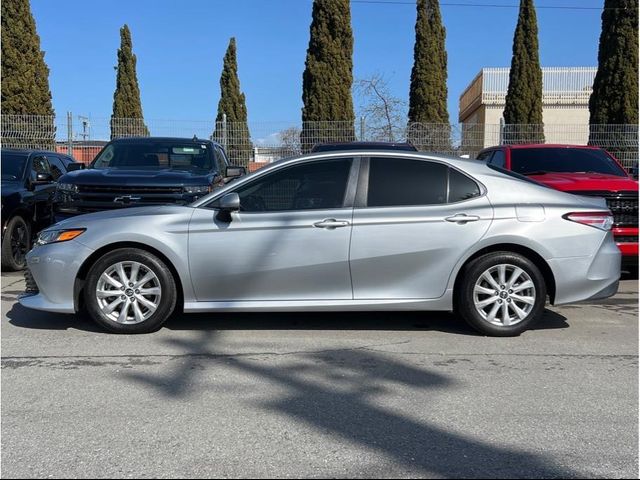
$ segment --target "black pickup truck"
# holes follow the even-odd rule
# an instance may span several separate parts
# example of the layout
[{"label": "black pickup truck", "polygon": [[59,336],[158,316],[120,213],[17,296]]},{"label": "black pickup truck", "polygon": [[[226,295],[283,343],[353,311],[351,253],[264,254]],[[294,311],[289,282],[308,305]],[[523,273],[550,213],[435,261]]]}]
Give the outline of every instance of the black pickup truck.
[{"label": "black pickup truck", "polygon": [[225,152],[219,144],[208,140],[176,138],[140,137],[116,139],[106,145],[86,169],[68,173],[59,179],[56,200],[56,220],[59,221],[70,216],[92,212],[125,207],[171,204],[186,205],[246,172],[244,167],[230,167]]},{"label": "black pickup truck", "polygon": [[61,153],[30,149],[16,149],[2,148],[1,153],[1,187],[2,247],[1,251],[2,269],[10,271],[21,270],[25,265],[25,255],[31,247],[32,238],[37,232],[53,223],[53,205],[57,180],[69,171],[79,168],[81,164],[75,162],[73,158]]}]

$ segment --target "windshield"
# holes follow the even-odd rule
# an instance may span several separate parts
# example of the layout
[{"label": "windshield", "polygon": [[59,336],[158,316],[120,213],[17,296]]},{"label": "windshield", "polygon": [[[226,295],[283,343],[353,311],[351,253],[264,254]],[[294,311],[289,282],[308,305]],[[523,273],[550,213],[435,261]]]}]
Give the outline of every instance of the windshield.
[{"label": "windshield", "polygon": [[209,171],[213,169],[213,156],[210,145],[205,143],[195,144],[168,143],[164,142],[123,143],[108,144],[94,160],[90,168],[106,168],[154,170],[167,169],[192,171],[196,170]]},{"label": "windshield", "polygon": [[18,180],[22,178],[28,156],[26,154],[8,153],[2,152],[1,157],[1,180]]},{"label": "windshield", "polygon": [[623,169],[605,151],[598,149],[560,148],[519,149],[515,148],[511,150],[511,170],[522,175],[540,175],[551,172],[558,173],[595,173],[622,176],[627,176]]}]

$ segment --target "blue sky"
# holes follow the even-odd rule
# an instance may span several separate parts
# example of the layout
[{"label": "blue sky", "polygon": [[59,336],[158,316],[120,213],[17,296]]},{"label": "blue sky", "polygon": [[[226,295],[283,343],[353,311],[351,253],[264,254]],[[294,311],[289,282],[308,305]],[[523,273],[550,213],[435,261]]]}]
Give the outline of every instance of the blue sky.
[{"label": "blue sky", "polygon": [[[301,112],[301,85],[311,17],[312,0],[158,0],[64,1],[30,0],[48,67],[55,111],[60,115],[71,110],[75,115],[110,116],[115,79],[116,52],[119,45],[119,29],[125,22],[131,28],[144,114],[146,119],[208,120],[214,118],[217,107],[222,59],[230,37],[237,37],[240,84],[246,96],[250,122],[299,122]],[[513,29],[517,20],[517,8],[462,7],[445,5],[451,3],[516,5],[519,0],[441,0],[444,22],[447,30],[449,111],[452,122],[457,122],[459,95],[482,67],[510,66]],[[413,58],[415,6],[410,4],[352,3],[352,23],[354,34],[354,78],[362,78],[377,72],[386,75],[393,94],[406,100]],[[539,8],[545,6],[571,5],[601,7],[604,0],[537,0],[541,62],[543,66],[596,66],[601,10],[568,10]]]}]

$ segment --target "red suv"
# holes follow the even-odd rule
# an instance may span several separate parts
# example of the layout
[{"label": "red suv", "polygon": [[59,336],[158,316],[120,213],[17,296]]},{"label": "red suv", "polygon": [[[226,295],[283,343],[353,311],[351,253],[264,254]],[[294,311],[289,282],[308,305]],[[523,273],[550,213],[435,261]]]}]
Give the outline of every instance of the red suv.
[{"label": "red suv", "polygon": [[614,237],[623,255],[623,265],[638,265],[638,182],[630,176],[613,156],[601,148],[585,146],[536,144],[534,145],[506,145],[488,148],[480,152],[476,158],[482,160],[495,167],[508,170],[531,178],[552,188],[574,194],[603,197],[614,216]]}]

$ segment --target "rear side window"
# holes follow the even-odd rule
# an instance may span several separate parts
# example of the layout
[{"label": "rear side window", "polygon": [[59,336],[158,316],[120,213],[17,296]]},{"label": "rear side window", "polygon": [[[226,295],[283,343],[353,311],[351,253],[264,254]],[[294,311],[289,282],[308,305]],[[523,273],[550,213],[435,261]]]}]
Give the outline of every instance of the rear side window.
[{"label": "rear side window", "polygon": [[493,156],[488,163],[497,167],[501,168],[505,168],[506,164],[506,158],[504,152],[501,150],[496,150]]},{"label": "rear side window", "polygon": [[484,151],[486,152],[481,152],[476,158],[477,160],[484,161],[488,161],[493,153],[493,151]]},{"label": "rear side window", "polygon": [[449,175],[449,188],[448,203],[454,203],[470,199],[481,195],[481,193],[478,184],[470,178],[451,167]]},{"label": "rear side window", "polygon": [[389,158],[370,158],[369,183],[367,203],[368,207],[381,207],[442,204],[446,203],[447,197],[447,166],[439,163],[420,160]]}]

